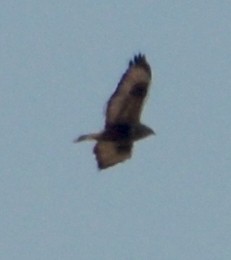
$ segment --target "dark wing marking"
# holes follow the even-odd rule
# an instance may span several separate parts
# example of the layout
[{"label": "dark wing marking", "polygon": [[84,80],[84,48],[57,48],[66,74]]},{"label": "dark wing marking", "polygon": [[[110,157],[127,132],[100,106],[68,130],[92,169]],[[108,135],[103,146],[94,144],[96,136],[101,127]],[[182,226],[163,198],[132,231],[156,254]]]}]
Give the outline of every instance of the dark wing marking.
[{"label": "dark wing marking", "polygon": [[104,169],[114,165],[123,161],[130,158],[132,153],[132,143],[126,142],[117,142],[103,141],[99,141],[95,146],[93,151],[96,157],[99,169]]},{"label": "dark wing marking", "polygon": [[129,66],[127,70],[122,77],[115,91],[109,100],[107,105],[106,118],[106,126],[116,124],[122,122],[133,123],[137,123],[139,122],[143,104],[146,96],[151,79],[151,69],[149,65],[146,60],[144,55],[139,54],[138,56],[135,56],[133,61],[130,61]]}]

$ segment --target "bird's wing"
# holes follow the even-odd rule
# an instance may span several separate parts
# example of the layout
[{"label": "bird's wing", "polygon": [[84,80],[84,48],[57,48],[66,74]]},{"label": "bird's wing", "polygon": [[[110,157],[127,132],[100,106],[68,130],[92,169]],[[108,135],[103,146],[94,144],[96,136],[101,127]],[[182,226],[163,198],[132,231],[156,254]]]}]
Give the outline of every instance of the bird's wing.
[{"label": "bird's wing", "polygon": [[99,169],[104,169],[114,165],[123,161],[130,158],[132,153],[132,143],[126,142],[117,142],[103,141],[99,141],[95,146],[93,151],[96,157]]},{"label": "bird's wing", "polygon": [[130,61],[129,66],[127,70],[122,77],[115,91],[109,100],[107,105],[106,116],[106,125],[112,125],[125,122],[130,124],[139,122],[143,104],[148,91],[149,86],[151,79],[151,69],[149,65],[146,60],[144,55],[139,54],[139,55],[134,57],[134,60]]}]

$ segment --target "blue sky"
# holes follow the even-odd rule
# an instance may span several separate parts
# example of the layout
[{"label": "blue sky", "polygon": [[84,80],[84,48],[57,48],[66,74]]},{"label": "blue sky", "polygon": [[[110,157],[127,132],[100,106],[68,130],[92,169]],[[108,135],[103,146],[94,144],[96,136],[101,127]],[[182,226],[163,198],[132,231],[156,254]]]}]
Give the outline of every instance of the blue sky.
[{"label": "blue sky", "polygon": [[[231,259],[231,117],[231,81],[230,77],[231,61],[231,1],[150,1],[44,1],[9,0],[1,4],[0,17],[0,71],[1,91],[0,104],[1,108],[0,193],[0,259],[16,259],[81,259],[158,259],[162,260],[209,259]],[[155,129],[157,135],[136,144],[132,159],[102,172],[98,172],[92,150],[94,143],[73,144],[72,140],[81,134],[101,130],[104,123],[104,113],[106,102],[114,90],[130,59],[138,52],[144,53],[152,67],[154,77],[149,98],[143,112],[143,122]]]}]

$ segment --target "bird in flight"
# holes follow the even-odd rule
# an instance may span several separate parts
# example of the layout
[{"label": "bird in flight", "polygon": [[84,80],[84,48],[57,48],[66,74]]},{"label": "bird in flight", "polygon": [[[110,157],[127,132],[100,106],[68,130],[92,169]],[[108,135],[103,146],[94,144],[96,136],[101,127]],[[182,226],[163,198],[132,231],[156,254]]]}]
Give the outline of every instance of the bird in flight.
[{"label": "bird in flight", "polygon": [[138,54],[130,61],[127,69],[121,78],[115,91],[107,102],[106,117],[104,130],[98,133],[82,135],[73,142],[78,142],[86,140],[94,140],[97,142],[92,152],[95,154],[99,170],[100,169],[105,169],[119,163],[131,158],[133,143],[155,133],[151,128],[141,123],[140,120],[143,104],[147,95],[151,80],[151,69],[144,55]]}]

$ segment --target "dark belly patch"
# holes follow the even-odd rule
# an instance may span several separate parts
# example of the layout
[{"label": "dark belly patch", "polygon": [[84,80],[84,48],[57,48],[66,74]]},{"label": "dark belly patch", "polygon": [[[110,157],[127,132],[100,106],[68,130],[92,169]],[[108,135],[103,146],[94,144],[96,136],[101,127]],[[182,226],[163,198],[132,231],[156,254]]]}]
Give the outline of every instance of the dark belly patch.
[{"label": "dark belly patch", "polygon": [[118,123],[120,124],[108,125],[104,134],[106,139],[114,140],[129,139],[131,138],[132,132],[132,126],[130,124],[122,123]]}]

